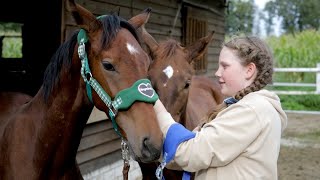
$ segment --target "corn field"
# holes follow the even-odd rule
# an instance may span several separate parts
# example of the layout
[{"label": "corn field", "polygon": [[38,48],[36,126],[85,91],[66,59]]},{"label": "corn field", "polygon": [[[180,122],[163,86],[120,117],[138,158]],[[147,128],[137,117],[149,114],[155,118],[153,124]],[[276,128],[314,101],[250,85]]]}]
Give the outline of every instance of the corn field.
[{"label": "corn field", "polygon": [[[312,68],[316,67],[316,64],[320,62],[320,31],[311,30],[307,30],[293,35],[283,35],[279,37],[268,37],[266,40],[269,45],[273,51],[275,62],[275,67],[284,68],[289,68],[308,67]],[[320,99],[319,95],[306,95],[300,96],[284,95],[280,95],[283,107],[287,110],[301,110],[316,111],[320,111]],[[284,82],[307,83],[316,83],[316,77],[315,73],[291,72],[287,73],[275,73],[274,78],[274,82]],[[316,88],[308,87],[276,87],[273,89],[280,90],[310,90],[314,91]]]},{"label": "corn field", "polygon": [[[308,67],[312,68],[316,67],[316,64],[320,62],[320,31],[310,30],[292,35],[283,35],[279,37],[270,37],[265,40],[273,50],[275,61],[275,67],[284,68],[289,68]],[[297,82],[314,83],[316,78],[314,73],[303,73],[296,72],[292,73],[280,73],[275,75],[275,81],[293,82]]]}]

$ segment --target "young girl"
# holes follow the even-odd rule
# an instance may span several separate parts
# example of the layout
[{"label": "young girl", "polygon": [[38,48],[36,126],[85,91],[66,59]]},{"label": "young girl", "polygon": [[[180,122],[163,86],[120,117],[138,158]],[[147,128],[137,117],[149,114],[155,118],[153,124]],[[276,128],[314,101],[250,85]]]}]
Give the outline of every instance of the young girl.
[{"label": "young girl", "polygon": [[277,160],[279,155],[281,134],[287,123],[287,117],[281,106],[279,97],[274,93],[267,90],[263,89],[267,84],[272,82],[273,66],[273,59],[271,51],[263,41],[256,37],[236,37],[224,44],[219,57],[219,68],[215,74],[219,80],[223,94],[230,97],[210,113],[205,124],[200,127],[193,132],[190,132],[181,125],[175,122],[159,100],[155,104],[154,108],[157,114],[159,124],[165,138],[164,144],[163,161],[158,170],[158,176],[161,177],[161,169],[168,163],[167,168],[195,172],[195,179],[211,179],[226,180],[241,179],[248,180],[267,179],[273,180],[278,178],[277,171]]}]

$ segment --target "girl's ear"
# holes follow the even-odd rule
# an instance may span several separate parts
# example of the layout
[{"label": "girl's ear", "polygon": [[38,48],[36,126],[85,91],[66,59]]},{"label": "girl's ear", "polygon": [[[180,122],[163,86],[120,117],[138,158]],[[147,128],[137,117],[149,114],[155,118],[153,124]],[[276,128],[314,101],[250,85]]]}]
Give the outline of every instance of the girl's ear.
[{"label": "girl's ear", "polygon": [[251,62],[252,63],[249,63],[246,67],[246,78],[247,80],[254,79],[256,77],[257,71],[256,66],[255,64]]}]

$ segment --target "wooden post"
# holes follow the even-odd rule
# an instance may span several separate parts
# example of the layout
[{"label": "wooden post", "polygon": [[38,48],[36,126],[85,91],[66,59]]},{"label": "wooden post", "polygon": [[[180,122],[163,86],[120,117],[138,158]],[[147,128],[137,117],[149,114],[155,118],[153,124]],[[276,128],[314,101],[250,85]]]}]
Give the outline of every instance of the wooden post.
[{"label": "wooden post", "polygon": [[319,94],[320,94],[320,63],[317,63],[317,69],[318,69],[316,73],[316,93]]}]

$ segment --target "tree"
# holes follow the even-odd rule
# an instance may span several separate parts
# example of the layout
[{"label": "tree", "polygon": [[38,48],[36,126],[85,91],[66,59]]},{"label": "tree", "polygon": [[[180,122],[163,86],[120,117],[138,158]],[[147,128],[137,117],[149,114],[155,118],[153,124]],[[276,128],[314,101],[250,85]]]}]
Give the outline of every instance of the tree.
[{"label": "tree", "polygon": [[298,31],[302,31],[308,29],[314,29],[318,30],[320,26],[320,14],[319,7],[320,9],[320,4],[318,0],[276,0],[272,1],[269,1],[263,10],[267,13],[266,22],[269,27],[273,25],[273,19],[277,17],[282,19],[282,28],[288,33],[294,34],[294,32]]},{"label": "tree", "polygon": [[254,5],[254,1],[252,0],[231,0],[230,3],[229,12],[226,17],[226,24],[227,22],[226,30],[227,34],[232,35],[230,34],[247,33],[252,33],[253,27],[254,14],[257,7]]},{"label": "tree", "polygon": [[267,3],[266,4],[264,8],[264,12],[265,12],[262,17],[265,22],[266,26],[266,34],[269,35],[270,35],[273,30],[272,28],[274,24],[273,19],[274,21],[275,16],[274,16],[276,13],[275,9],[273,8],[274,6],[273,1],[271,1]]},{"label": "tree", "polygon": [[21,24],[15,23],[8,23],[0,22],[0,35],[3,35],[9,32],[12,32],[21,33]]}]

